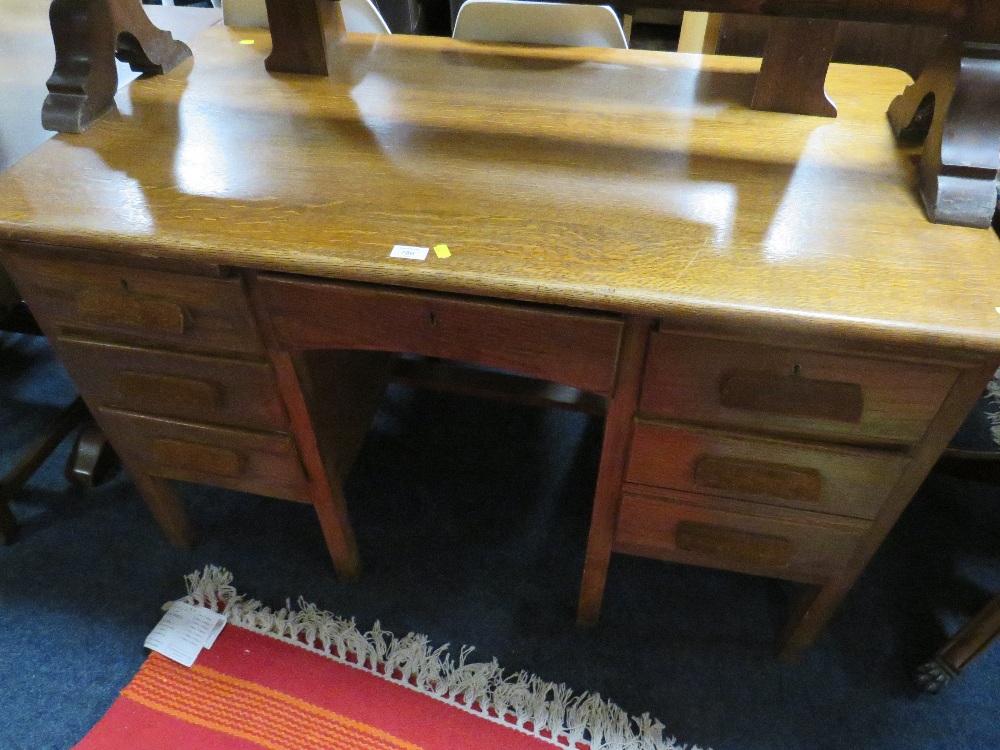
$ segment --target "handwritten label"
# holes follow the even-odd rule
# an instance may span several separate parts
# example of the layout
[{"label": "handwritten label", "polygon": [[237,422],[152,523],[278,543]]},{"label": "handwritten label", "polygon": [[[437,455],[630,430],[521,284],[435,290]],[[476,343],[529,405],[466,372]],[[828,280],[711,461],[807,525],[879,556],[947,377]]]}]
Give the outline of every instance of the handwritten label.
[{"label": "handwritten label", "polygon": [[188,667],[192,666],[203,648],[210,648],[226,623],[226,616],[208,609],[179,602],[175,602],[147,637],[144,646]]},{"label": "handwritten label", "polygon": [[402,245],[395,245],[390,253],[390,257],[395,258],[399,258],[413,260],[425,260],[429,251],[429,247],[422,247]]}]

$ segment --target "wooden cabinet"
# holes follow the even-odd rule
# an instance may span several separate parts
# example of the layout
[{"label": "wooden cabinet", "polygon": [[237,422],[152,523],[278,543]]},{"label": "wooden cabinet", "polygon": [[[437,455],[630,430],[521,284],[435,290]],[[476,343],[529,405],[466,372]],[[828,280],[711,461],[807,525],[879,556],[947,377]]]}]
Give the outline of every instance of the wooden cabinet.
[{"label": "wooden cabinet", "polygon": [[[241,276],[216,266],[180,263],[176,270],[158,270],[155,262],[54,248],[8,248],[4,259],[89,407],[136,481],[145,500],[174,543],[190,544],[191,534],[180,502],[164,480],[187,480],[315,505],[336,567],[348,579],[357,572],[358,561],[338,484],[332,484],[321,462],[316,461],[316,439],[306,414],[293,419],[287,401],[302,409],[301,390],[288,362],[283,381],[268,356]],[[312,459],[309,471],[302,451]]]}]

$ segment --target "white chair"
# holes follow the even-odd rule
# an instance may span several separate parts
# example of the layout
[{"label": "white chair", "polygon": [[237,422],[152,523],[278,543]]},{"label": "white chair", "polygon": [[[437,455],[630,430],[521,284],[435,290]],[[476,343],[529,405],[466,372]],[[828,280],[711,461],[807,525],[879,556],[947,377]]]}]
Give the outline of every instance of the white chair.
[{"label": "white chair", "polygon": [[[346,31],[352,33],[364,33],[391,34],[390,30],[377,8],[371,0],[339,0]],[[223,17],[225,26],[269,28],[264,0],[222,0]]]},{"label": "white chair", "polygon": [[626,49],[628,45],[620,21],[610,6],[603,6],[517,0],[468,0],[461,7],[455,22],[453,38],[469,41],[525,43],[529,44]]}]

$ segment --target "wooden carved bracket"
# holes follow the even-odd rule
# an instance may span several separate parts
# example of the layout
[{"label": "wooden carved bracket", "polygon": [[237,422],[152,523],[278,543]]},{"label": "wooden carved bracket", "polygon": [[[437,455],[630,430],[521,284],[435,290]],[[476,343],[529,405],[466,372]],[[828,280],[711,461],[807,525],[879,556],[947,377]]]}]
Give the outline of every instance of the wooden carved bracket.
[{"label": "wooden carved bracket", "polygon": [[914,83],[892,102],[888,111],[889,122],[899,139],[924,144],[920,167],[920,189],[928,216],[932,222],[984,228],[991,226],[998,204],[997,182],[1000,171],[1000,45],[963,42],[951,40]]},{"label": "wooden carved bracket", "polygon": [[265,0],[272,43],[272,52],[265,61],[265,68],[272,72],[300,73],[318,75],[328,75],[327,44],[337,42],[344,32],[344,24],[339,3],[328,0],[300,0],[293,2],[286,0]]},{"label": "wooden carved bracket", "polygon": [[115,57],[144,74],[159,74],[170,70],[191,55],[189,47],[152,24],[142,7],[141,0],[53,0],[49,12],[56,53],[55,67],[47,83],[49,92],[42,109],[43,128],[60,132],[81,133],[111,108],[118,85]]},{"label": "wooden carved bracket", "polygon": [[825,80],[836,42],[838,22],[825,20],[777,18],[773,19],[751,105],[756,110],[831,117],[837,117],[837,110],[825,93]]}]

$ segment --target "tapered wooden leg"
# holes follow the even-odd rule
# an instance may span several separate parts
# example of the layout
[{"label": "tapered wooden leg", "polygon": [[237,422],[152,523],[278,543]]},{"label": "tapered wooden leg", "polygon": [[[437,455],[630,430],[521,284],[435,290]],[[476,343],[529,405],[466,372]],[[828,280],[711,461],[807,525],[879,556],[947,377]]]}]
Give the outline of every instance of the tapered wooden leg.
[{"label": "tapered wooden leg", "polygon": [[193,544],[193,537],[186,512],[180,500],[170,486],[167,480],[139,471],[131,471],[132,478],[142,498],[172,545],[181,548],[190,548]]},{"label": "tapered wooden leg", "polygon": [[831,618],[850,587],[834,581],[823,586],[812,586],[808,588],[790,614],[781,642],[780,658],[788,663],[797,660],[806,649],[810,647]]},{"label": "tapered wooden leg", "polygon": [[641,384],[646,346],[652,322],[644,318],[629,318],[626,322],[623,338],[618,381],[607,412],[601,458],[585,560],[577,617],[578,625],[594,625],[599,616],[611,554],[625,468],[626,456],[633,429],[633,416],[636,412]]},{"label": "tapered wooden leg", "polygon": [[838,27],[836,22],[820,20],[775,18],[771,20],[771,28],[765,48],[751,106],[756,110],[830,117],[837,117],[837,109],[825,94],[825,81],[834,50]]},{"label": "tapered wooden leg", "polygon": [[148,19],[139,0],[53,0],[49,12],[56,54],[55,68],[47,83],[49,94],[43,105],[42,122],[45,129],[71,133],[80,133],[112,108],[118,82],[115,54],[134,69],[151,75],[168,71],[192,54],[190,49],[167,32],[157,29]]},{"label": "tapered wooden leg", "polygon": [[888,111],[890,125],[901,140],[925,143],[919,169],[920,189],[928,217],[932,222],[984,228],[990,227],[997,208],[997,180],[1000,166],[1000,45],[961,43],[953,40],[946,43],[914,84],[893,100]]},{"label": "tapered wooden leg", "polygon": [[355,581],[360,575],[360,563],[357,546],[342,490],[342,480],[332,460],[325,460],[317,443],[316,434],[299,378],[299,370],[304,371],[304,367],[296,368],[294,355],[275,351],[270,354],[281,391],[288,407],[293,430],[303,463],[310,481],[309,487],[311,501],[316,510],[327,547],[339,580]]},{"label": "tapered wooden leg", "polygon": [[1000,595],[998,595],[968,623],[930,660],[919,667],[916,671],[915,677],[919,686],[926,692],[937,693],[957,676],[978,656],[1000,636]]}]

